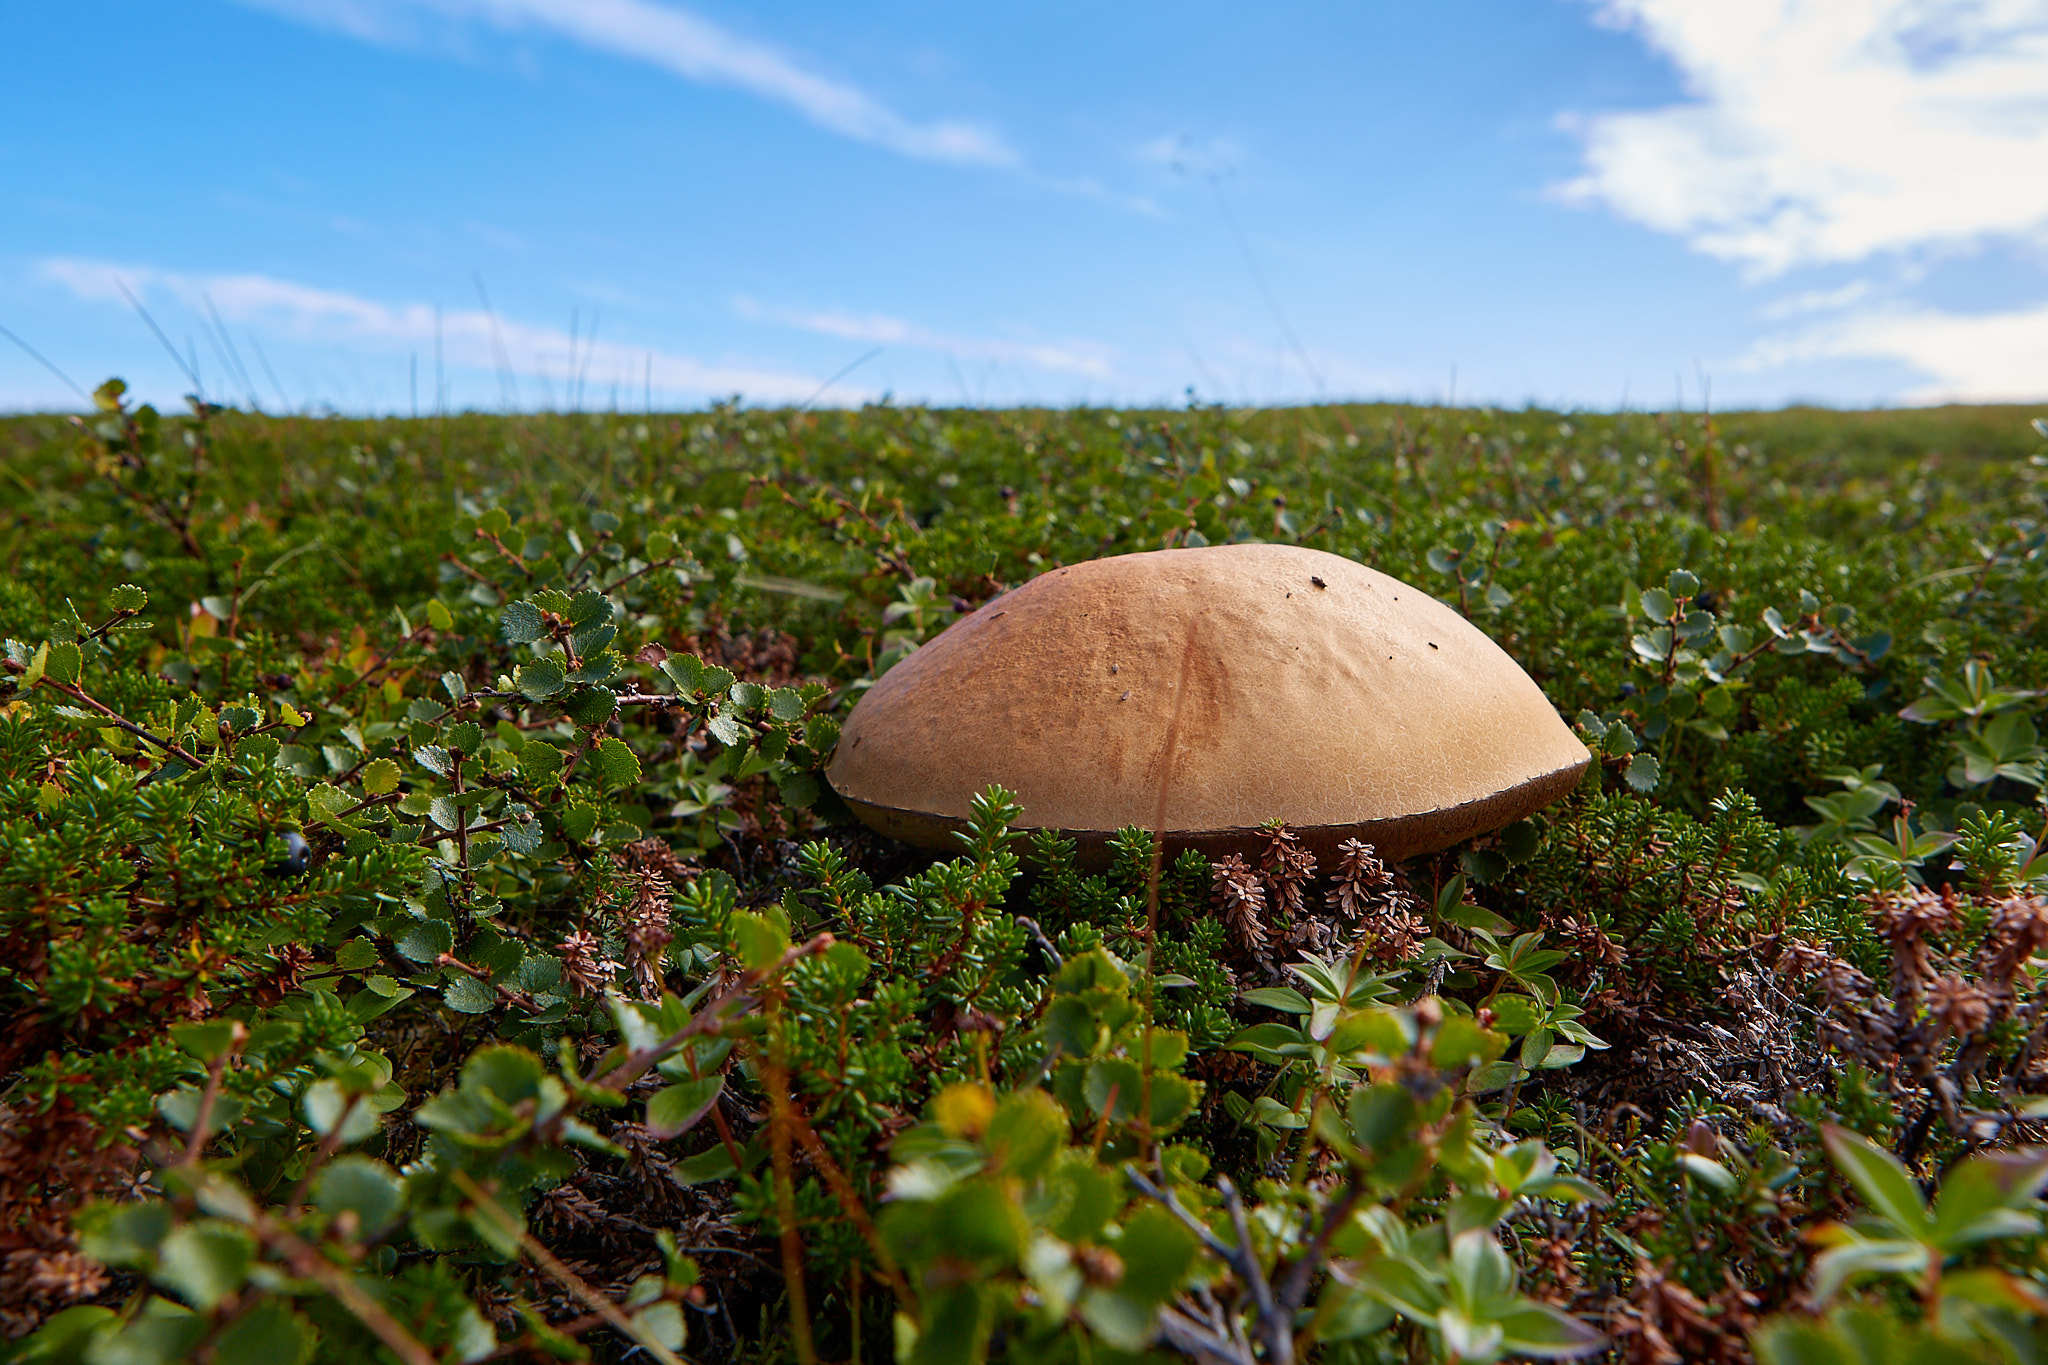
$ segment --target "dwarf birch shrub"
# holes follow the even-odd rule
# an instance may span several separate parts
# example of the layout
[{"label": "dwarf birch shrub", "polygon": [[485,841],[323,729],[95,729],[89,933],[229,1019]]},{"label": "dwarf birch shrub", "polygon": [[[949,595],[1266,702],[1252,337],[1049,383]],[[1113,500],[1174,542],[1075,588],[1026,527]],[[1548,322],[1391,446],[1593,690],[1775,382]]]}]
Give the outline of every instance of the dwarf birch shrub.
[{"label": "dwarf birch shrub", "polygon": [[[709,411],[369,422],[137,407],[115,381],[89,416],[0,422],[0,1003],[0,1316],[17,1359],[43,1361],[976,1360],[2034,1359],[2044,1291],[2039,1193],[2048,886],[2038,720],[2048,679],[2048,459],[2018,412],[1571,415],[1365,406],[1284,412]],[[920,858],[852,825],[820,776],[860,691],[963,612],[1050,566],[1107,553],[1248,539],[1302,541],[1368,561],[1452,600],[1531,670],[1599,759],[1571,798],[1478,844],[1392,868],[1361,843],[1321,865],[1277,824],[1250,857],[1161,856],[1147,831],[1123,830],[1099,872],[994,787],[948,857]]]}]

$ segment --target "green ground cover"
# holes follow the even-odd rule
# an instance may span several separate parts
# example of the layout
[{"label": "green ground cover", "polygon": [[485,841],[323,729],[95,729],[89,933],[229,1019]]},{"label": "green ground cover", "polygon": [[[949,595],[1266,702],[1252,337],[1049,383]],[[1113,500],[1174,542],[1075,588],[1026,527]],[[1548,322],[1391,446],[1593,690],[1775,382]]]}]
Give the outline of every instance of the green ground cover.
[{"label": "green ground cover", "polygon": [[[2048,679],[2048,440],[2023,409],[1604,415],[1377,406],[1281,411],[752,411],[355,421],[139,409],[109,386],[97,417],[0,421],[0,1322],[18,1359],[59,1362],[619,1359],[1409,1361],[1592,1355],[1639,1362],[2048,1359],[2040,1127],[2048,1108],[2041,693]],[[1299,542],[1357,558],[1453,602],[1525,666],[1600,757],[1577,793],[1501,835],[1394,869],[1359,850],[1320,868],[1278,827],[1255,860],[1158,859],[1138,829],[1090,876],[1059,839],[1014,834],[1011,797],[991,790],[956,856],[932,862],[851,825],[818,775],[860,690],[959,614],[1052,565],[1126,551],[1249,539]]]}]

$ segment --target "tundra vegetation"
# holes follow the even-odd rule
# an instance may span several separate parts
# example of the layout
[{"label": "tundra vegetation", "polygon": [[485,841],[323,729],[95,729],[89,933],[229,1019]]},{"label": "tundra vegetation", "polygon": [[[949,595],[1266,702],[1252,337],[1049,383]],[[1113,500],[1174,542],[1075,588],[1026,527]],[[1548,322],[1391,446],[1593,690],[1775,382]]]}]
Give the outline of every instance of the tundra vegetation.
[{"label": "tundra vegetation", "polygon": [[[91,415],[0,422],[0,1318],[14,1360],[95,1364],[600,1360],[1404,1362],[1560,1358],[1797,1364],[2047,1359],[2048,884],[2039,717],[2048,665],[2048,431],[2019,409],[1611,415],[1367,406],[1284,411],[752,411],[358,421],[138,406],[110,381]],[[961,613],[1050,566],[1116,552],[1251,539],[1312,544],[1374,565],[1453,603],[1534,675],[1598,760],[1564,801],[1479,842],[1395,867],[1356,842],[1320,864],[1277,824],[1256,857],[1163,856],[1134,828],[1092,874],[1059,837],[1018,833],[1013,795],[985,789],[958,847],[934,861],[862,831],[819,781],[840,722],[866,685]]]}]

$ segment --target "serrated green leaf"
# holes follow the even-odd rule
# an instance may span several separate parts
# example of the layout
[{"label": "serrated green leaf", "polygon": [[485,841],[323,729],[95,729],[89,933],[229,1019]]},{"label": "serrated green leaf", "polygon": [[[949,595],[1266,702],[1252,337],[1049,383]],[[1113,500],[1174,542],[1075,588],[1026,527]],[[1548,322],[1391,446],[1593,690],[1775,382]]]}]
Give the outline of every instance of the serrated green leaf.
[{"label": "serrated green leaf", "polygon": [[640,780],[641,768],[638,758],[623,740],[612,737],[604,740],[591,752],[590,763],[592,770],[606,788],[615,790],[632,786]]},{"label": "serrated green leaf", "polygon": [[469,1014],[481,1014],[490,1011],[497,1003],[496,993],[487,985],[471,976],[451,968],[442,990],[443,1001],[454,1011]]},{"label": "serrated green leaf", "polygon": [[515,601],[505,607],[500,615],[499,636],[505,643],[515,645],[525,644],[541,638],[546,634],[546,624],[540,609],[529,601]]},{"label": "serrated green leaf", "polygon": [[83,665],[83,655],[79,645],[74,641],[59,641],[47,646],[45,674],[51,681],[68,685],[75,685],[79,682]]},{"label": "serrated green leaf", "polygon": [[617,711],[617,698],[613,692],[603,687],[583,687],[570,698],[565,708],[571,719],[580,727],[591,729],[604,725]]},{"label": "serrated green leaf", "polygon": [[401,955],[416,963],[429,964],[436,963],[441,954],[452,950],[454,941],[453,927],[446,920],[430,919],[413,919],[407,921],[393,936],[394,946]]},{"label": "serrated green leaf", "polygon": [[402,775],[398,764],[389,758],[378,758],[365,765],[360,774],[364,793],[369,796],[381,796],[397,790]]},{"label": "serrated green leaf", "polygon": [[530,784],[537,786],[550,785],[564,765],[564,757],[561,751],[551,744],[537,739],[529,739],[521,750],[518,759],[518,767],[521,774]]},{"label": "serrated green leaf", "polygon": [[560,659],[548,657],[521,664],[514,672],[515,689],[530,700],[539,701],[547,700],[562,691],[566,682],[566,674]]},{"label": "serrated green leaf", "polygon": [[599,812],[594,806],[579,803],[570,805],[563,810],[560,816],[560,828],[564,837],[575,842],[587,841],[595,831]]}]

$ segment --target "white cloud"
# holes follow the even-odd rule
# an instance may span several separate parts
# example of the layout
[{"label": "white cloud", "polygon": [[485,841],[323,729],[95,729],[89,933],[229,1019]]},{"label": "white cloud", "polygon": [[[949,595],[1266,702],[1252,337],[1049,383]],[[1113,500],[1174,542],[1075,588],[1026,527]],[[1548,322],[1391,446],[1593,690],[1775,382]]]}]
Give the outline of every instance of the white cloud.
[{"label": "white cloud", "polygon": [[448,365],[487,371],[497,368],[500,348],[515,375],[564,384],[587,377],[592,388],[617,381],[632,392],[648,381],[664,392],[720,397],[737,393],[757,402],[856,402],[870,396],[867,390],[836,385],[820,393],[817,378],[781,371],[711,363],[665,350],[574,338],[559,329],[523,323],[474,309],[436,310],[426,303],[389,303],[260,274],[193,274],[91,260],[52,258],[37,262],[35,276],[88,301],[124,302],[123,287],[142,298],[165,294],[194,309],[212,308],[228,321],[311,342],[351,341],[398,352],[423,350],[434,345],[437,333]]},{"label": "white cloud", "polygon": [[1568,200],[1597,204],[1762,276],[1805,265],[1854,262],[1911,249],[1970,247],[2000,239],[2048,241],[2048,23],[2048,0],[1596,0],[1601,20],[1637,33],[1678,67],[1691,99],[1666,108],[1571,117],[1564,124],[1584,142],[1584,171],[1557,191]]},{"label": "white cloud", "polygon": [[1147,217],[1165,221],[1172,217],[1150,196],[1128,193],[1110,188],[1095,178],[1086,176],[1062,177],[1031,173],[1028,177],[1032,183],[1054,193],[1098,202]]},{"label": "white cloud", "polygon": [[1811,290],[1775,300],[1759,310],[1761,318],[1775,320],[1814,313],[1839,311],[1861,301],[1871,293],[1872,285],[1868,279],[1856,279],[1835,288]]},{"label": "white cloud", "polygon": [[903,116],[857,86],[813,71],[773,46],[741,36],[681,7],[647,0],[345,0],[241,0],[246,4],[373,43],[411,46],[420,42],[421,16],[480,21],[504,31],[539,30],[618,57],[654,65],[693,82],[737,89],[788,107],[825,130],[920,160],[997,167],[1015,167],[1019,158],[994,131],[958,120],[920,121]]},{"label": "white cloud", "polygon": [[1397,371],[1377,359],[1318,347],[1313,357],[1314,374],[1305,369],[1300,355],[1282,338],[1258,343],[1241,334],[1210,335],[1198,345],[1190,336],[1186,353],[1200,381],[1197,395],[1209,400],[1233,400],[1251,404],[1274,404],[1383,399],[1397,395],[1442,397],[1445,387],[1445,375],[1425,375],[1414,365]]},{"label": "white cloud", "polygon": [[1045,343],[995,338],[966,337],[937,332],[902,319],[884,315],[773,308],[743,296],[734,300],[734,311],[746,320],[766,322],[849,341],[932,350],[962,358],[1020,365],[1044,371],[1106,380],[1116,378],[1108,348],[1096,343],[1077,341]]},{"label": "white cloud", "polygon": [[1923,374],[1926,382],[1901,396],[1908,402],[2030,402],[2048,399],[2048,303],[1994,313],[1964,314],[1921,308],[1870,310],[1819,324],[1794,334],[1767,339],[1752,347],[1739,364],[1742,369],[1759,370],[1821,359],[1880,359],[1905,363]]}]

